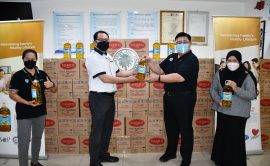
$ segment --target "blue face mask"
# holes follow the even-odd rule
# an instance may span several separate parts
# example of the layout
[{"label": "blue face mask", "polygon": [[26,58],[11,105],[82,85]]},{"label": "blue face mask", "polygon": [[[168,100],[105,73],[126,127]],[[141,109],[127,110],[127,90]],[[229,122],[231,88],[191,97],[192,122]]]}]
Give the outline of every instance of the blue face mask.
[{"label": "blue face mask", "polygon": [[180,44],[176,44],[176,49],[177,53],[183,53],[181,54],[188,52],[189,50],[189,44],[187,43],[184,43]]}]

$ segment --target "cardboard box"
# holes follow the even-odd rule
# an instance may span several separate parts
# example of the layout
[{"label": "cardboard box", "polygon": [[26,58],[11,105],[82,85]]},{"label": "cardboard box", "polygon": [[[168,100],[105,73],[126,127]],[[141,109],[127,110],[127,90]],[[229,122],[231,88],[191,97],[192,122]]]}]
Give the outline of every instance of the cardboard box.
[{"label": "cardboard box", "polygon": [[111,137],[109,147],[109,152],[112,153],[117,153],[117,137]]},{"label": "cardboard box", "polygon": [[261,59],[260,62],[260,71],[270,71],[270,60],[268,59]]},{"label": "cardboard box", "polygon": [[50,137],[53,136],[57,136],[58,134],[58,121],[57,116],[52,117],[46,116],[45,127],[45,135]]},{"label": "cardboard box", "polygon": [[43,59],[43,70],[48,74],[51,79],[57,79],[57,61],[59,60],[55,59]]},{"label": "cardboard box", "polygon": [[130,153],[131,149],[130,138],[130,136],[118,136],[117,138],[116,136],[117,151],[117,153]]},{"label": "cardboard box", "polygon": [[198,93],[206,91],[206,93],[210,94],[209,93],[212,82],[212,78],[207,78],[209,79],[204,78],[206,79],[198,78],[197,85],[197,91]]},{"label": "cardboard box", "polygon": [[127,96],[127,84],[125,83],[118,83],[117,86],[117,92],[115,93],[115,97],[122,98],[126,98]]},{"label": "cardboard box", "polygon": [[145,82],[134,82],[132,83],[128,83],[127,86],[127,98],[136,98],[145,99],[149,98],[149,83]]},{"label": "cardboard box", "polygon": [[87,98],[89,96],[89,92],[73,92],[72,94],[72,98],[76,99],[83,98]]},{"label": "cardboard box", "polygon": [[78,154],[79,152],[79,141],[78,136],[71,136],[65,135],[61,135],[59,136],[58,137],[58,141],[59,153],[68,154]]},{"label": "cardboard box", "polygon": [[210,135],[212,136],[214,132],[214,117],[212,116],[194,116],[193,121],[193,122],[194,135]]},{"label": "cardboard box", "polygon": [[58,118],[57,117],[57,109],[58,111],[57,106],[57,99],[53,99],[49,98],[47,99],[46,100],[47,115],[47,116],[54,117]]},{"label": "cardboard box", "polygon": [[57,98],[60,99],[73,98],[73,92],[58,92],[57,94]]},{"label": "cardboard box", "polygon": [[76,135],[84,135],[89,136],[89,128],[88,119],[86,118],[74,118],[73,121],[73,134]]},{"label": "cardboard box", "polygon": [[148,55],[149,46],[149,42],[148,39],[126,39],[126,47],[129,48],[130,48],[137,52],[137,53],[141,58],[144,55]]},{"label": "cardboard box", "polygon": [[80,79],[85,79],[89,78],[89,77],[86,66],[85,65],[85,59],[80,59],[79,62],[80,66],[79,69],[80,75]]},{"label": "cardboard box", "polygon": [[68,99],[58,99],[58,117],[70,117],[75,118],[79,117],[79,106],[78,99],[74,99],[70,98]]},{"label": "cardboard box", "polygon": [[107,54],[108,53],[112,56],[114,55],[116,51],[122,48],[123,48],[127,47],[125,45],[125,40],[127,39],[110,39],[109,45],[109,49],[107,50]]},{"label": "cardboard box", "polygon": [[260,120],[261,118],[261,129],[264,130],[270,130],[270,111],[268,112],[264,111],[263,113],[262,111],[260,118],[261,116]]},{"label": "cardboard box", "polygon": [[214,68],[215,66],[214,59],[202,58],[200,58],[199,61],[199,65],[200,73],[207,73],[209,72],[214,73]]},{"label": "cardboard box", "polygon": [[132,113],[132,117],[145,117],[147,116],[148,108],[148,99],[133,99]]},{"label": "cardboard box", "polygon": [[132,99],[124,98],[118,98],[117,101],[117,116],[120,117],[132,117],[132,109],[133,101]]},{"label": "cardboard box", "polygon": [[80,141],[79,146],[80,146],[79,149],[79,153],[82,154],[88,154],[89,152],[89,136],[84,136],[80,135],[79,138],[79,143]]},{"label": "cardboard box", "polygon": [[158,117],[163,116],[163,98],[149,98],[149,106],[148,115],[149,117],[153,116],[157,116]]},{"label": "cardboard box", "polygon": [[58,78],[61,79],[79,79],[79,60],[77,59],[73,59],[67,60],[63,59],[59,59],[57,65],[57,70]]},{"label": "cardboard box", "polygon": [[149,153],[163,153],[167,145],[167,141],[165,136],[146,136],[146,152]]},{"label": "cardboard box", "polygon": [[147,132],[147,117],[135,118],[131,118],[127,117],[126,120],[126,135],[131,136],[145,136]]},{"label": "cardboard box", "polygon": [[75,92],[78,93],[82,93],[87,92],[87,95],[89,91],[88,80],[89,79],[84,79],[74,80],[74,78],[72,84],[74,94]]},{"label": "cardboard box", "polygon": [[150,83],[150,98],[164,97],[163,96],[165,92],[164,89],[164,83],[160,82],[153,82],[155,83]]},{"label": "cardboard box", "polygon": [[45,90],[45,95],[46,99],[54,99],[58,98],[58,93],[56,93],[58,92],[54,93],[49,90]]},{"label": "cardboard box", "polygon": [[[261,95],[264,95],[264,93],[270,94],[270,79],[269,78],[265,79],[262,79],[260,76],[260,91]],[[269,97],[270,99],[270,96]]]},{"label": "cardboard box", "polygon": [[59,94],[61,94],[61,92],[73,92],[72,89],[72,79],[58,79],[57,82],[57,87],[58,85],[57,89]]},{"label": "cardboard box", "polygon": [[262,130],[261,138],[262,146],[263,150],[269,150],[270,148],[270,130],[264,130],[263,132]]},{"label": "cardboard box", "polygon": [[145,153],[146,151],[146,145],[145,136],[131,136],[131,153]]},{"label": "cardboard box", "polygon": [[125,134],[125,125],[124,121],[125,122],[123,117],[115,117],[113,124],[113,127],[112,136],[124,136]]},{"label": "cardboard box", "polygon": [[60,118],[62,117],[58,118],[58,134],[61,135],[73,135],[73,123],[74,119],[72,118]]},{"label": "cardboard box", "polygon": [[46,153],[47,153],[51,154],[58,153],[58,137],[56,136],[51,136],[49,137],[45,137],[45,147],[46,151],[45,149]]},{"label": "cardboard box", "polygon": [[90,119],[91,117],[91,113],[90,111],[88,98],[80,98],[80,117],[86,118]]},{"label": "cardboard box", "polygon": [[164,135],[165,133],[164,122],[163,117],[148,117],[148,127],[147,134],[150,135]]}]

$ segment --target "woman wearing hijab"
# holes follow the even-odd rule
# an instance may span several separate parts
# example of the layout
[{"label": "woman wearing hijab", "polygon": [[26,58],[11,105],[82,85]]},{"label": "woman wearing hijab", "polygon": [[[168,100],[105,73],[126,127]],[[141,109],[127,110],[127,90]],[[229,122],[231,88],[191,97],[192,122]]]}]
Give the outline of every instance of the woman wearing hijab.
[{"label": "woman wearing hijab", "polygon": [[[216,165],[225,166],[247,166],[246,160],[245,137],[245,130],[246,122],[250,115],[251,104],[251,100],[256,99],[256,90],[254,82],[251,77],[246,71],[242,63],[242,56],[240,52],[235,50],[231,50],[227,55],[226,60],[227,65],[224,69],[217,72],[215,76],[210,90],[211,96],[214,102],[213,108],[217,113],[217,124],[212,151],[211,158],[215,163]],[[232,108],[226,108],[222,107],[222,97],[223,88],[225,84],[231,86],[233,90],[232,103]]]}]

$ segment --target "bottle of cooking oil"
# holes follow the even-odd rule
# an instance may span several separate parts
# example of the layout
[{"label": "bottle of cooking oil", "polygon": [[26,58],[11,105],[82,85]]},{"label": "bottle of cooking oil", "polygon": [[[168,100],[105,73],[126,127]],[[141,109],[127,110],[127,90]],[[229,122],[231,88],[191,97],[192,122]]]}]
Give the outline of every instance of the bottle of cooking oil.
[{"label": "bottle of cooking oil", "polygon": [[147,70],[147,62],[143,60],[139,62],[138,67],[138,71],[136,77],[138,79],[141,81],[143,81],[145,78]]},{"label": "bottle of cooking oil", "polygon": [[34,80],[32,83],[31,88],[32,98],[35,102],[35,104],[42,104],[42,103],[41,88],[39,83],[38,80]]},{"label": "bottle of cooking oil", "polygon": [[6,107],[6,103],[4,102],[3,101],[2,106],[0,109],[0,132],[10,132],[11,130],[11,114],[9,108]]},{"label": "bottle of cooking oil", "polygon": [[71,44],[67,42],[64,44],[64,59],[71,59]]},{"label": "bottle of cooking oil", "polygon": [[155,41],[154,45],[153,43],[153,59],[160,59],[160,43],[158,41]]},{"label": "bottle of cooking oil", "polygon": [[167,51],[167,55],[169,55],[175,52],[175,44],[171,42],[172,43],[168,43]]},{"label": "bottle of cooking oil", "polygon": [[232,87],[226,84],[227,82],[226,80],[225,82],[225,86],[223,87],[222,100],[222,107],[226,108],[230,108],[232,107],[232,103],[233,91]]},{"label": "bottle of cooking oil", "polygon": [[90,43],[90,53],[94,50],[95,46],[94,42]]},{"label": "bottle of cooking oil", "polygon": [[79,41],[80,42],[76,43],[76,59],[84,59],[84,47],[83,43]]}]

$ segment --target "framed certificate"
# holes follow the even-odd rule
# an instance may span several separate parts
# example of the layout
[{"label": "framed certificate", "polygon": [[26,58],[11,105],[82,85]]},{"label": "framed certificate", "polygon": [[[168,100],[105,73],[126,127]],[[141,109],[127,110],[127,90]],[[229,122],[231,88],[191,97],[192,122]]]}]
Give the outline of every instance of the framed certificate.
[{"label": "framed certificate", "polygon": [[208,45],[208,34],[209,16],[209,12],[195,11],[187,11],[187,33],[191,35],[192,39],[192,44],[199,45]]},{"label": "framed certificate", "polygon": [[183,32],[184,30],[184,11],[160,11],[160,43],[163,44],[167,44],[173,42],[174,42],[175,37],[179,32]]}]

